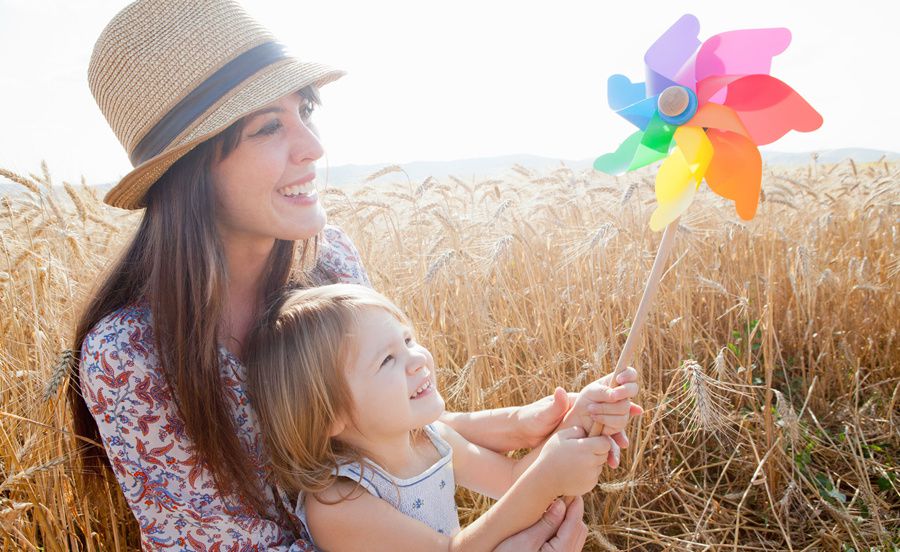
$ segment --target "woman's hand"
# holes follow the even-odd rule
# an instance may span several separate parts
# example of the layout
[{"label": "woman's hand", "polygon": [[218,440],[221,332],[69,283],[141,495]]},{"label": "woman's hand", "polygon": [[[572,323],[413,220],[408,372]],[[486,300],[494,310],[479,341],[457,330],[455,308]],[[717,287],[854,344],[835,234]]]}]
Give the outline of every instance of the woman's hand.
[{"label": "woman's hand", "polygon": [[586,540],[587,528],[583,521],[584,507],[583,500],[580,496],[575,498],[567,508],[564,502],[560,499],[555,500],[537,523],[515,535],[508,538],[495,548],[493,552],[574,552],[581,551]]}]

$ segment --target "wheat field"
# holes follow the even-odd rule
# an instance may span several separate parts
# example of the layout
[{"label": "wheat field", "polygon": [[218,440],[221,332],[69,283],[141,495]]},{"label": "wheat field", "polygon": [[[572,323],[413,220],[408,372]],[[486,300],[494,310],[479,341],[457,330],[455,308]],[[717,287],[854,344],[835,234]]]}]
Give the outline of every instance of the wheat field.
[{"label": "wheat field", "polygon": [[[630,428],[631,443],[618,470],[608,471],[586,502],[587,550],[900,550],[900,300],[900,166],[896,163],[819,165],[813,158],[807,167],[765,169],[760,211],[751,223],[740,222],[731,205],[704,188],[679,225],[675,245],[634,363],[641,375],[643,415]],[[357,243],[375,286],[407,310],[439,367],[440,386],[450,408],[468,410],[519,404],[541,398],[559,384],[573,391],[612,369],[626,337],[660,238],[646,227],[654,202],[651,171],[615,178],[561,168],[540,174],[516,165],[502,178],[410,181],[399,167],[389,167],[356,186],[323,190],[330,221],[343,227]],[[20,188],[0,202],[0,550],[126,550],[139,546],[138,528],[115,485],[103,500],[89,502],[74,490],[73,440],[63,398],[71,356],[67,349],[79,306],[136,225],[137,216],[104,206],[92,186],[53,182],[45,164],[37,174],[21,175],[0,169],[0,180]],[[461,490],[458,497],[463,524],[488,507],[489,501]]]}]

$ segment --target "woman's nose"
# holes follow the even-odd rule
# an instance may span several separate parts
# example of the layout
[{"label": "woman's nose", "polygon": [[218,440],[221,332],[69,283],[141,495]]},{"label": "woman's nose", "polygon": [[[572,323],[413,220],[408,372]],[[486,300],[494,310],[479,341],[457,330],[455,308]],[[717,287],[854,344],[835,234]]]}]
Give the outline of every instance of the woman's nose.
[{"label": "woman's nose", "polygon": [[299,165],[305,165],[315,161],[322,157],[324,153],[324,149],[321,142],[318,137],[313,126],[308,122],[304,122],[298,117],[296,125],[292,125],[291,140],[291,148],[290,152],[292,163]]}]

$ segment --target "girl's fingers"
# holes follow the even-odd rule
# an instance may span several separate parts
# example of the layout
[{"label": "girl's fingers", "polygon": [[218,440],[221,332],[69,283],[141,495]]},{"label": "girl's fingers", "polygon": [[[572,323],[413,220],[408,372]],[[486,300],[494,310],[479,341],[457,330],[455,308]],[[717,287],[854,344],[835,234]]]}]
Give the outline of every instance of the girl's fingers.
[{"label": "girl's fingers", "polygon": [[623,384],[637,381],[637,373],[636,369],[632,367],[629,367],[621,373],[616,377],[616,380],[619,385]]},{"label": "girl's fingers", "polygon": [[629,447],[629,441],[626,434],[623,431],[618,433],[614,434],[610,437],[619,445],[619,447],[623,449]]},{"label": "girl's fingers", "polygon": [[618,432],[624,429],[627,425],[629,417],[626,415],[608,415],[602,414],[600,415],[592,415],[591,417],[594,422],[602,424],[604,427],[604,433],[609,434],[613,431]]},{"label": "girl's fingers", "polygon": [[624,415],[630,412],[631,402],[626,400],[625,400],[614,403],[592,403],[588,405],[587,410],[590,415]]}]

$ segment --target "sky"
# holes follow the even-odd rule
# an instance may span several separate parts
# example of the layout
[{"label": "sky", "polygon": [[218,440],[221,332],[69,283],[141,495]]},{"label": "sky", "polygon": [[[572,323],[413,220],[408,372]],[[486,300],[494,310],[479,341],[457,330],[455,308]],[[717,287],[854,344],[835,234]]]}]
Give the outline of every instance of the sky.
[{"label": "sky", "polygon": [[[315,1],[246,0],[243,5],[298,56],[348,70],[348,75],[322,89],[323,105],[314,116],[328,154],[318,165],[393,163],[448,160],[511,154],[532,154],[561,159],[587,159],[615,149],[633,129],[606,106],[606,79],[615,72],[643,81],[643,54],[653,41],[684,13],[696,14],[701,24],[701,40],[719,32],[745,28],[788,27],[794,42],[773,61],[772,74],[791,85],[824,116],[824,126],[812,133],[791,133],[764,150],[794,152],[852,147],[900,151],[900,75],[899,2],[884,0],[859,2],[762,0],[739,2],[721,0],[617,2],[594,0],[452,0]],[[37,172],[43,158],[57,181],[78,181],[83,174],[89,183],[113,182],[131,169],[125,152],[106,123],[87,88],[86,73],[93,44],[103,27],[127,2],[119,0],[0,0],[0,167],[24,173]]]}]

